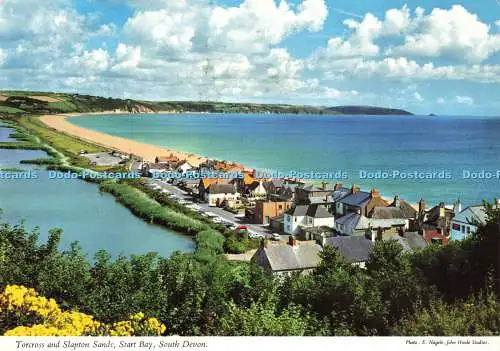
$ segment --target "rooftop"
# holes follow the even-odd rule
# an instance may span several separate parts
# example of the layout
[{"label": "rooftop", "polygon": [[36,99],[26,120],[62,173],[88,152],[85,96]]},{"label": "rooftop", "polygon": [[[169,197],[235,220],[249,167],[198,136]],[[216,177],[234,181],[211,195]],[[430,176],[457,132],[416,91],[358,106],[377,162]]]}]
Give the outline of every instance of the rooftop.
[{"label": "rooftop", "polygon": [[355,262],[365,262],[369,259],[373,246],[373,242],[367,239],[363,236],[338,236],[325,239],[325,245],[329,245],[334,247],[338,249],[339,251],[347,260]]},{"label": "rooftop", "polygon": [[308,269],[318,266],[321,260],[319,255],[322,250],[322,247],[313,242],[298,242],[293,246],[286,244],[269,244],[265,247],[262,247],[258,249],[252,260],[257,260],[261,262],[266,258],[269,266],[273,271],[282,271]]}]

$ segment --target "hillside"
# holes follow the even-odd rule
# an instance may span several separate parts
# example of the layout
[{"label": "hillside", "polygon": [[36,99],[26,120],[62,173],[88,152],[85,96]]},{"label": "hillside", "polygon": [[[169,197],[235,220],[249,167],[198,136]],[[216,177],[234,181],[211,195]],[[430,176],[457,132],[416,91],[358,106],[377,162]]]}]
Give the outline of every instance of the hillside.
[{"label": "hillside", "polygon": [[337,107],[330,107],[326,108],[327,110],[338,113],[348,115],[414,115],[406,110],[388,108],[369,106],[339,106]]},{"label": "hillside", "polygon": [[319,107],[300,105],[272,104],[234,103],[191,101],[169,101],[161,102],[111,98],[75,94],[40,92],[4,91],[0,93],[0,113],[9,114],[41,114],[56,113],[116,111],[127,113],[141,113],[165,111],[171,112],[222,113],[273,113],[296,114],[341,114],[396,115],[411,115],[411,113],[401,110],[377,107],[357,106],[325,107]]}]

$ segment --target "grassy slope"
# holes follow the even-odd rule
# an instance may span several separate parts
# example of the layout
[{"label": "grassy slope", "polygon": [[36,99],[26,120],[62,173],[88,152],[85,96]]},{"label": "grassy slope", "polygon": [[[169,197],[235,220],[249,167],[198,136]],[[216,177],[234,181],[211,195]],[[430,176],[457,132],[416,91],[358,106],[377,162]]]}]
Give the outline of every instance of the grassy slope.
[{"label": "grassy slope", "polygon": [[[158,102],[134,100],[127,100],[85,95],[57,93],[8,91],[0,91],[0,94],[11,96],[6,102],[0,102],[0,106],[7,106],[20,109],[32,114],[79,112],[95,112],[119,109],[123,111],[135,111],[139,109],[143,112],[148,111],[197,112],[230,113],[269,113],[310,114],[342,114],[341,108],[329,107],[320,107],[300,105],[246,103],[231,103],[208,101],[168,101]],[[61,102],[48,102],[39,101],[29,98],[36,95],[52,97],[62,100]],[[401,114],[400,111],[379,108],[372,111],[381,114]],[[361,107],[349,110],[350,113],[364,113],[367,107]]]}]

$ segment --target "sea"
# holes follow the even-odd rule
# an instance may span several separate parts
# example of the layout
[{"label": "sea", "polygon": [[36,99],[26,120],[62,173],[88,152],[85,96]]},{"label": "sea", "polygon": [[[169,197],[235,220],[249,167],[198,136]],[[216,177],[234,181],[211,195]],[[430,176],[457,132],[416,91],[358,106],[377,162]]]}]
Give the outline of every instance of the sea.
[{"label": "sea", "polygon": [[281,171],[280,175],[293,176],[317,183],[341,183],[345,186],[359,185],[365,190],[376,188],[386,197],[398,196],[414,203],[423,198],[430,204],[443,201],[449,205],[459,198],[463,205],[479,204],[484,200],[491,201],[500,196],[500,117],[434,116],[345,116],[264,114],[187,114],[77,116],[70,118],[70,122],[82,127],[133,140],[218,159],[234,161],[262,171]]}]

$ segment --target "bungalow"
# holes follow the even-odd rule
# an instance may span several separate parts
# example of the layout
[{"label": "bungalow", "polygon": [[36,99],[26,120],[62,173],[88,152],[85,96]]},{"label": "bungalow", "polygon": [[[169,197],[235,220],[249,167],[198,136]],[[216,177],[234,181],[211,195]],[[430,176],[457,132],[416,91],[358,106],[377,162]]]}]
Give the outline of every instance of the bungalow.
[{"label": "bungalow", "polygon": [[320,254],[322,247],[314,242],[299,242],[294,238],[290,236],[288,244],[269,244],[263,239],[261,245],[250,261],[258,265],[274,275],[281,276],[289,275],[293,273],[301,273],[306,274],[310,272],[319,265],[321,261]]},{"label": "bungalow", "polygon": [[218,206],[225,202],[234,202],[239,198],[240,194],[236,190],[235,186],[231,184],[220,184],[216,183],[209,186],[207,191],[205,193],[205,201],[208,202],[209,206]]},{"label": "bungalow", "polygon": [[346,259],[354,264],[364,268],[365,264],[368,260],[372,251],[374,245],[372,241],[368,239],[363,236],[337,236],[324,239],[323,247],[329,245],[337,249],[342,256]]},{"label": "bungalow", "polygon": [[486,210],[485,206],[481,205],[477,205],[475,206],[470,206],[466,208],[460,212],[452,219],[450,231],[451,235],[451,240],[463,240],[470,237],[476,233],[478,228],[477,226],[478,224],[483,225],[486,223]]}]

